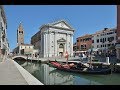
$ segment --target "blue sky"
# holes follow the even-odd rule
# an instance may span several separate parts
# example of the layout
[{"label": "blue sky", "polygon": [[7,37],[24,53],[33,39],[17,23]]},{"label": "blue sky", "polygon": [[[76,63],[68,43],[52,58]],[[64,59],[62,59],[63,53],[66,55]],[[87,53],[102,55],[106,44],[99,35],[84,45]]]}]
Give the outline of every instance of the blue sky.
[{"label": "blue sky", "polygon": [[74,35],[74,42],[75,42],[77,37],[87,34],[91,34],[95,33],[95,32],[107,27],[108,28],[112,28],[116,27],[117,19],[116,5],[4,5],[7,21],[7,36],[10,44],[10,48],[11,50],[15,48],[17,44],[17,38],[16,40],[17,34],[17,29],[19,25],[19,24],[21,21],[23,26],[25,33],[24,39],[25,38],[24,42],[26,43],[30,43],[30,40],[33,35],[37,32],[38,32],[40,26],[44,24],[50,23],[63,19],[69,23],[75,30]]}]

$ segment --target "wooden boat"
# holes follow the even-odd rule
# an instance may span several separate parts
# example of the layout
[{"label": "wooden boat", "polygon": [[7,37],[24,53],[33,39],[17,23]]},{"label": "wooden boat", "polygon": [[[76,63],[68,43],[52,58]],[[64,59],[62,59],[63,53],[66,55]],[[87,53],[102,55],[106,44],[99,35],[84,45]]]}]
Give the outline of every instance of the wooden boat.
[{"label": "wooden boat", "polygon": [[71,63],[67,64],[63,63],[65,64],[59,62],[53,61],[49,61],[49,63],[48,64],[55,68],[57,68],[59,70],[70,72],[78,73],[85,74],[111,74],[111,69],[109,68],[91,68],[79,66],[77,64]]}]

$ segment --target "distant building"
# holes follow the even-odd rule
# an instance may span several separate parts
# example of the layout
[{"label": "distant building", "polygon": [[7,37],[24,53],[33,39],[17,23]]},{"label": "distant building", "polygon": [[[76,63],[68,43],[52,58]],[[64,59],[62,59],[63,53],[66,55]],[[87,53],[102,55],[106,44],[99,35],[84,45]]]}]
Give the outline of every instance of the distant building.
[{"label": "distant building", "polygon": [[8,55],[10,51],[9,45],[7,37],[7,30],[6,32],[7,28],[7,23],[5,14],[4,9],[2,5],[0,5],[0,57],[2,57],[4,55]]},{"label": "distant building", "polygon": [[34,45],[30,44],[24,44],[24,30],[22,25],[21,22],[17,30],[17,46],[14,50],[13,48],[13,54],[16,55],[31,55],[38,54],[38,50],[34,49]]},{"label": "distant building", "polygon": [[18,46],[13,50],[14,55],[15,54],[20,55],[30,55],[31,54],[32,55],[33,54],[34,46],[30,44],[22,44]]},{"label": "distant building", "polygon": [[35,46],[34,47],[35,49],[39,49],[39,52],[42,48],[41,47],[41,30],[39,31],[34,35],[31,37],[31,44]]},{"label": "distant building", "polygon": [[76,40],[77,42],[76,43],[77,51],[85,51],[91,48],[92,44],[92,37],[94,36],[87,34],[86,35],[78,37]]},{"label": "distant building", "polygon": [[57,22],[46,24],[47,25],[43,25],[40,27],[40,31],[39,31],[34,35],[31,37],[31,45],[32,43],[35,47],[35,48],[39,49],[39,54],[40,52],[41,57],[46,57],[59,56],[63,55],[66,51],[68,52],[69,56],[73,56],[73,36],[74,30],[66,21],[62,20]]},{"label": "distant building", "polygon": [[24,44],[24,30],[22,25],[21,22],[17,30],[17,44],[18,46],[22,44]]},{"label": "distant building", "polygon": [[120,5],[117,5],[117,42],[116,47],[117,59],[119,59],[120,61]]},{"label": "distant building", "polygon": [[109,47],[114,46],[115,46],[116,42],[116,28],[108,29],[109,28],[104,28],[104,30],[99,31],[94,34],[93,35],[93,39],[92,37],[93,42],[92,45],[95,51],[96,50],[97,52],[97,50],[106,51],[104,52],[108,51]]}]

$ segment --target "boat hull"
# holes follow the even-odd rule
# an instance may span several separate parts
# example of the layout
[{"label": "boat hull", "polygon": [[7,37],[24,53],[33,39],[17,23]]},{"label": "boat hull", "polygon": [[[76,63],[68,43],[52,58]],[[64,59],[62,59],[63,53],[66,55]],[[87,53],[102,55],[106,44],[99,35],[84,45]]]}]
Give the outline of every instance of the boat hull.
[{"label": "boat hull", "polygon": [[[104,75],[107,74],[111,74],[111,69],[110,68],[106,68],[105,70],[105,68],[101,69],[95,69],[97,70],[92,69],[88,69],[84,71],[84,69],[83,71],[84,67],[79,68],[75,68],[67,69],[69,68],[60,67],[51,63],[50,61],[49,64],[49,65],[53,67],[58,69],[59,70],[64,71],[77,73],[84,74],[99,74],[100,76],[100,74]],[[57,62],[58,64],[60,63],[58,62]],[[52,62],[54,62],[53,60]]]}]

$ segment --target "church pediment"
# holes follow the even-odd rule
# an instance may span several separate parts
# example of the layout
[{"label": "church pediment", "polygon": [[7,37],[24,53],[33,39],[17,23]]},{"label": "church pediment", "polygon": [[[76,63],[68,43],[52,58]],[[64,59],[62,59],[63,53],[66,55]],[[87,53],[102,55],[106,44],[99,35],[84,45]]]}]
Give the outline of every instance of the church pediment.
[{"label": "church pediment", "polygon": [[68,23],[62,20],[63,21],[59,21],[49,25],[51,25],[51,26],[63,28],[69,29],[73,29]]},{"label": "church pediment", "polygon": [[58,40],[56,41],[58,42],[65,42],[67,41],[63,38],[62,38]]}]

